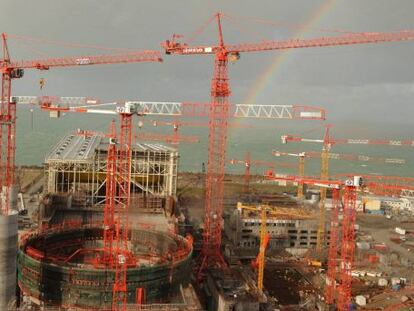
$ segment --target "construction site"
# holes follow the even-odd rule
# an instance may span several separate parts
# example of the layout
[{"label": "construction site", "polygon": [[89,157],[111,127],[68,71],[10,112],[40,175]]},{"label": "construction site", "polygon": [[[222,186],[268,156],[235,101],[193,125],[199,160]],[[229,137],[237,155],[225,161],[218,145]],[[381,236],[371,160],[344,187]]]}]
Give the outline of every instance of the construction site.
[{"label": "construction site", "polygon": [[[70,45],[102,50],[104,54],[37,58],[14,61],[15,42],[71,46],[56,40],[38,39],[2,33],[0,132],[0,310],[69,311],[104,310],[198,311],[369,310],[414,310],[414,177],[409,169],[399,169],[410,163],[402,151],[414,148],[414,141],[400,138],[387,139],[360,136],[345,139],[349,132],[338,130],[334,122],[329,123],[330,110],[320,106],[233,103],[230,96],[230,64],[239,61],[242,54],[258,54],[300,49],[323,50],[330,46],[333,54],[343,46],[371,46],[370,53],[375,54],[375,47],[409,45],[414,41],[414,30],[374,32],[347,32],[335,30],[333,35],[305,38],[301,35],[283,40],[268,39],[249,44],[241,39],[235,44],[228,44],[223,34],[227,23],[238,19],[220,11],[216,13],[190,37],[175,34],[161,43],[161,50],[111,49],[93,45]],[[83,75],[96,66],[123,64],[173,62],[177,55],[183,60],[213,58],[210,98],[207,102],[123,100],[102,100],[98,97],[47,95],[43,76],[39,81],[40,95],[29,96],[17,94],[11,84],[25,78],[26,71],[42,72],[84,66]],[[18,107],[29,107],[32,129],[35,113],[45,115],[55,138],[42,154],[42,163],[25,165],[16,161],[20,153],[29,152],[17,142]],[[282,133],[262,151],[251,141],[243,141],[244,154],[233,146],[230,128],[241,129],[247,138],[249,130],[282,120],[302,123],[315,128],[292,134]],[[182,144],[191,144],[190,157],[197,167],[196,171],[184,169]],[[215,44],[193,42],[208,27],[214,30]],[[274,26],[274,21],[243,17],[239,20]],[[71,114],[80,118],[71,120],[63,135],[57,129]],[[377,156],[364,154],[363,146],[386,150]],[[352,172],[337,170],[341,162],[357,164]],[[181,128],[203,128],[204,139],[197,130],[186,136]],[[385,167],[387,171],[401,170],[405,174],[376,173]],[[82,117],[89,122],[90,128],[78,128]],[[361,168],[370,164],[377,169],[370,174]],[[342,152],[347,145],[353,145],[353,153]],[[97,130],[92,121],[105,125],[105,129]],[[309,167],[317,163],[317,174]]]}]

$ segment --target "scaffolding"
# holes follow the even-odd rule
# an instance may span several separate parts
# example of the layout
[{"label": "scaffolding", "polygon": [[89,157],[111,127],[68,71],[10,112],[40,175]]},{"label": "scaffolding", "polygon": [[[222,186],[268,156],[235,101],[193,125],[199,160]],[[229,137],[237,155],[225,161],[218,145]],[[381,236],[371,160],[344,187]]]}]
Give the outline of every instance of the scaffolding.
[{"label": "scaffolding", "polygon": [[[98,135],[87,136],[83,135],[71,134],[66,136],[54,147],[45,160],[45,171],[46,179],[45,192],[53,194],[72,194],[74,204],[89,206],[103,205],[105,201],[105,183],[107,163],[108,140]],[[176,196],[178,153],[176,149],[158,144],[144,144],[138,143],[133,145],[131,175],[131,190],[132,206],[144,201],[150,204],[157,204],[157,198]]]}]

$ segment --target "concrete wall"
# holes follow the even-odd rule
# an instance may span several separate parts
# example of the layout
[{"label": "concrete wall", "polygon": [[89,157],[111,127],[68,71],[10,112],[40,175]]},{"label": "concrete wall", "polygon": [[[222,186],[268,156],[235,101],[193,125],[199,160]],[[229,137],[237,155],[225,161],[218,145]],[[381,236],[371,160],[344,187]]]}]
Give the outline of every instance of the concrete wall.
[{"label": "concrete wall", "polygon": [[[60,253],[62,249],[56,249],[56,245],[63,244],[81,239],[85,248],[93,247],[102,242],[102,229],[98,228],[91,229],[77,229],[34,236],[27,240],[26,245],[21,245],[17,255],[18,277],[19,286],[25,296],[29,296],[32,301],[40,301],[47,304],[62,305],[87,309],[98,308],[109,308],[112,301],[112,287],[115,274],[115,269],[101,269],[85,263],[66,263],[54,261],[41,260],[25,252],[25,246],[30,246],[42,253],[49,248],[55,248],[55,253]],[[127,303],[135,303],[136,289],[141,287],[145,289],[145,298],[147,303],[162,302],[168,301],[169,296],[179,292],[180,285],[189,283],[190,273],[191,249],[187,249],[182,256],[173,261],[167,260],[152,264],[145,261],[139,261],[139,266],[129,268],[127,274]],[[147,252],[149,244],[153,249],[151,253],[156,253],[160,256],[165,257],[170,253],[174,253],[180,247],[182,253],[186,242],[183,237],[169,235],[165,233],[145,230],[134,230],[133,238],[131,242],[133,251],[137,251],[136,255]],[[69,246],[62,246],[64,250],[75,251]]]},{"label": "concrete wall", "polygon": [[[310,248],[315,247],[317,238],[317,232],[318,224],[316,220],[298,220],[267,218],[267,228],[270,238],[269,249],[276,248],[296,247],[299,248]],[[228,221],[225,225],[225,232],[229,240],[231,240],[236,247],[249,248],[257,248],[260,243],[260,227],[261,221],[260,217],[252,218],[243,218],[237,210],[229,217]],[[327,230],[328,235],[329,230]]]},{"label": "concrete wall", "polygon": [[18,238],[17,214],[6,216],[0,215],[0,310],[7,310],[8,303],[15,298],[16,290],[16,258]]}]

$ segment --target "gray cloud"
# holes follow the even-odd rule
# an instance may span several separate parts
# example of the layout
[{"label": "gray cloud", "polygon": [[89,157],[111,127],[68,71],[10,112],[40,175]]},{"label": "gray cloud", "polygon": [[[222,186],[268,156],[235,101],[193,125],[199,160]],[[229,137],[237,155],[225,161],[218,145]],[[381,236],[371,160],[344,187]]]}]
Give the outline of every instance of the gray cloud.
[{"label": "gray cloud", "polygon": [[[14,34],[48,38],[61,41],[117,47],[159,49],[160,42],[170,37],[172,33],[191,33],[207,20],[219,8],[230,15],[254,17],[297,24],[303,24],[324,1],[320,0],[276,0],[249,1],[159,0],[147,1],[125,0],[121,1],[99,0],[39,0],[35,1],[13,0],[3,0],[0,15],[0,30]],[[290,103],[317,104],[326,107],[334,120],[351,122],[355,119],[368,120],[380,126],[381,122],[405,122],[409,124],[413,111],[411,107],[414,64],[412,60],[414,42],[396,43],[293,51],[272,77],[257,98],[259,103]],[[98,96],[105,99],[140,98],[151,100],[208,100],[213,61],[212,57],[187,57],[165,56],[164,64],[134,64],[93,68],[54,69],[43,73],[30,71],[23,80],[14,82],[14,94],[39,94],[38,77],[45,77],[47,81],[45,93],[56,95],[79,95]],[[355,31],[390,31],[400,29],[414,29],[414,21],[412,17],[414,2],[410,0],[389,1],[385,0],[337,0],[330,11],[321,18],[305,36],[309,37],[327,35],[316,30],[322,27]],[[244,100],[255,81],[271,63],[275,52],[242,55],[241,60],[230,67],[233,101],[240,102]],[[237,25],[225,23],[225,39],[229,42],[255,42],[258,38],[250,33],[258,33],[260,37],[271,38],[276,35],[286,38],[295,33],[294,29],[248,25],[241,33]],[[54,48],[43,50],[50,56],[90,53],[90,50]],[[17,44],[10,43],[13,58],[29,58],[35,55]],[[213,25],[200,38],[201,42],[216,42],[216,30]],[[391,112],[389,108],[399,108]]]}]

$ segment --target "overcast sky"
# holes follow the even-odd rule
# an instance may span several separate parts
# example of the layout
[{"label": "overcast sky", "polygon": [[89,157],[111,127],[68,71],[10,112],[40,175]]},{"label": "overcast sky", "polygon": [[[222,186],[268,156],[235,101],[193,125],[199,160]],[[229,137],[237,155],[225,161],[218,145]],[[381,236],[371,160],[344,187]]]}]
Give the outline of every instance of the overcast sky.
[{"label": "overcast sky", "polygon": [[[414,29],[414,0],[339,0],[335,1],[317,0],[261,0],[257,1],[237,0],[210,1],[204,0],[153,0],[149,1],[129,0],[1,0],[0,31],[22,36],[39,37],[52,40],[110,47],[160,49],[160,43],[175,33],[190,35],[208,20],[218,9],[233,17],[251,17],[279,22],[290,27],[255,24],[242,18],[235,24],[224,21],[224,35],[227,43],[255,42],[264,39],[287,39],[299,31],[295,26],[306,23],[325,6],[329,7],[302,36],[306,38],[334,35],[334,32],[324,32],[319,29],[340,29],[354,32],[365,31],[391,31],[403,29]],[[305,104],[325,107],[331,121],[348,124],[365,121],[384,130],[382,123],[396,124],[401,121],[405,130],[413,130],[414,64],[414,41],[341,47],[293,50],[275,70],[255,98],[257,104]],[[29,71],[25,78],[14,83],[13,93],[21,95],[40,95],[38,80],[42,77],[47,78],[44,94],[67,96],[96,96],[105,100],[118,99],[131,99],[181,101],[206,101],[209,97],[213,60],[211,56],[165,56],[163,64],[137,64],[101,66],[65,69],[54,69],[47,72]],[[278,52],[243,54],[241,59],[230,67],[231,84],[233,92],[232,101],[238,103],[244,102],[252,88],[270,65]],[[11,56],[15,59],[39,58],[35,51],[40,51],[48,56],[79,55],[100,52],[87,49],[74,49],[35,44],[28,47],[10,39]],[[216,29],[213,24],[193,42],[203,44],[217,42]]]}]

